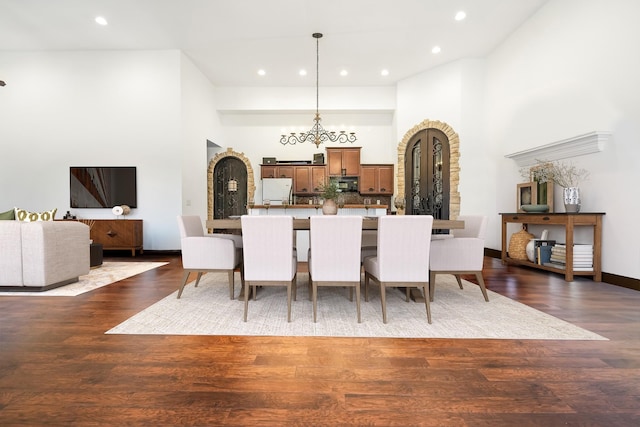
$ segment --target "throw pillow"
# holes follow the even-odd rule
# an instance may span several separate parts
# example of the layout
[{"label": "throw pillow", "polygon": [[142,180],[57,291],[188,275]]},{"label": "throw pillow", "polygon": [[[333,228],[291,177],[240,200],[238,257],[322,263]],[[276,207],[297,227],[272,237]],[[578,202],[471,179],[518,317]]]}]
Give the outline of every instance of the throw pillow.
[{"label": "throw pillow", "polygon": [[20,221],[28,222],[41,221],[53,221],[57,212],[57,208],[51,210],[38,213],[34,212],[30,212],[23,209],[15,208],[15,218]]},{"label": "throw pillow", "polygon": [[4,212],[0,213],[0,220],[15,220],[15,209],[11,209],[11,210]]},{"label": "throw pillow", "polygon": [[12,209],[5,212],[0,212],[0,221],[3,220],[12,220],[16,219],[16,210],[14,209]]}]

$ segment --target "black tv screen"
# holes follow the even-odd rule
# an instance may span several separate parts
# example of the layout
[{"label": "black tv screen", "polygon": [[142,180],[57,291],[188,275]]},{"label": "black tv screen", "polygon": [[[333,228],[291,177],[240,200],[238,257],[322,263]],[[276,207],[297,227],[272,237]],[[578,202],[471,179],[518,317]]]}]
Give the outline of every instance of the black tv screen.
[{"label": "black tv screen", "polygon": [[127,205],[132,208],[137,207],[136,172],[136,167],[70,167],[70,208],[110,208],[117,205]]}]

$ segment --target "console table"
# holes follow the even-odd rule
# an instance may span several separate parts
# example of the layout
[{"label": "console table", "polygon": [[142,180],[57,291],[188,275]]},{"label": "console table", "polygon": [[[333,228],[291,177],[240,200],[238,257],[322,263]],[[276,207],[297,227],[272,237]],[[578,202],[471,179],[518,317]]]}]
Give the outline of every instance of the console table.
[{"label": "console table", "polygon": [[135,257],[137,249],[143,254],[143,222],[139,219],[95,219],[90,233],[91,238],[93,242],[102,244],[104,250],[131,250],[131,255]]},{"label": "console table", "polygon": [[[601,260],[602,238],[602,218],[605,213],[500,213],[502,220],[502,248],[501,257],[503,264],[510,264],[523,265],[540,269],[564,274],[566,281],[572,281],[575,275],[593,276],[593,280],[598,282],[602,281]],[[547,225],[559,225],[565,227],[566,258],[566,265],[564,269],[546,265],[540,265],[529,261],[512,259],[507,254],[507,223]],[[593,226],[593,271],[573,271],[573,264],[574,226]]]}]

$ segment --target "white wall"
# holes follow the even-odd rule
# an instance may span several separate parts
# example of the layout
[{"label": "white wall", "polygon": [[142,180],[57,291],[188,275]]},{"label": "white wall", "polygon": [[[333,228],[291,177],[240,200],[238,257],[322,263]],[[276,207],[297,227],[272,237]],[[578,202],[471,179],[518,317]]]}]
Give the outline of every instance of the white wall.
[{"label": "white wall", "polygon": [[[132,210],[131,218],[144,219],[144,245],[146,249],[178,248],[172,235],[165,230],[176,229],[176,216],[180,209],[181,176],[180,115],[180,53],[175,51],[123,52],[48,52],[0,53],[0,68],[7,86],[3,87],[0,96],[0,180],[3,184],[0,194],[0,212],[17,206],[34,212],[57,208],[59,219],[69,209],[69,166],[136,166],[138,178],[138,208]],[[80,218],[114,218],[110,209],[74,209],[74,213]]]},{"label": "white wall", "polygon": [[215,105],[214,89],[209,81],[187,56],[182,55],[181,68],[182,124],[182,144],[181,148],[182,162],[182,178],[181,197],[182,213],[186,215],[198,215],[204,220],[207,216],[207,172],[208,168],[207,155],[208,151],[207,140],[217,143],[222,139],[222,132]]},{"label": "white wall", "polygon": [[426,119],[443,122],[450,126],[460,137],[460,180],[459,191],[461,195],[461,214],[486,214],[492,219],[496,216],[493,205],[494,195],[492,189],[494,181],[493,154],[486,146],[484,127],[484,93],[485,65],[483,60],[460,60],[406,79],[398,84],[397,143],[401,142],[407,132]]},{"label": "white wall", "polygon": [[[245,88],[215,88],[216,103],[222,126],[222,137],[216,141],[222,148],[209,150],[209,159],[228,148],[244,153],[249,159],[254,170],[258,175],[263,157],[275,157],[279,160],[312,160],[314,153],[325,153],[325,144],[317,148],[314,144],[283,145],[279,142],[282,133],[305,132],[312,127],[315,114],[315,88],[258,88],[249,87]],[[395,106],[395,88],[366,87],[362,88],[320,88],[320,107],[321,123],[326,130],[355,132],[358,139],[352,144],[331,143],[326,146],[346,146],[363,147],[361,163],[395,163],[396,159],[393,113]],[[261,181],[256,179],[256,201],[261,201]]]},{"label": "white wall", "polygon": [[[573,158],[573,163],[592,172],[589,180],[580,185],[583,197],[582,211],[605,212],[603,239],[603,271],[640,279],[640,249],[633,244],[640,239],[640,232],[635,222],[634,214],[640,207],[637,188],[640,178],[637,160],[640,149],[640,90],[637,82],[640,71],[640,28],[635,21],[640,14],[640,2],[633,0],[554,0],[547,3],[532,19],[519,29],[488,58],[487,85],[488,140],[497,153],[504,155],[594,131],[613,131],[613,139],[603,152]],[[499,171],[496,186],[497,212],[512,212],[515,208],[515,185],[522,181],[516,165],[512,160],[496,157],[496,165]],[[488,243],[489,247],[500,248],[499,229],[493,228]],[[553,199],[559,211],[564,211],[560,195]]]}]

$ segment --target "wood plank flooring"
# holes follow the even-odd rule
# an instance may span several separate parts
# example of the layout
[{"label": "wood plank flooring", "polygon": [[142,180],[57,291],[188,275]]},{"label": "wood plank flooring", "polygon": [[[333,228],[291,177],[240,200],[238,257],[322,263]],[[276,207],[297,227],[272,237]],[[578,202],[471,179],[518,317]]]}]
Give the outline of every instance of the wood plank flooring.
[{"label": "wood plank flooring", "polygon": [[0,426],[123,426],[177,426],[181,425],[286,426],[635,426],[640,424],[640,292],[580,278],[568,284],[558,275],[512,266],[503,266],[498,259],[485,258],[485,279],[487,288],[607,337],[610,341],[462,340],[448,339],[377,339],[270,337],[233,337],[104,335],[105,331],[176,290],[182,273],[180,257],[146,254],[133,260],[163,260],[171,264],[77,297],[0,297]]}]

